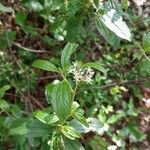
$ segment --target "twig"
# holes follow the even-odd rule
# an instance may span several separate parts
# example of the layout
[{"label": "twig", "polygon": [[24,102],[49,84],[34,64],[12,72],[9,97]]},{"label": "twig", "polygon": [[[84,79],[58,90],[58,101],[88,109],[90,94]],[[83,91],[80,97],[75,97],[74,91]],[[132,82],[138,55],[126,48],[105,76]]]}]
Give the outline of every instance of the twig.
[{"label": "twig", "polygon": [[[16,56],[14,55],[13,50],[11,49],[10,41],[8,35],[7,29],[5,28],[6,41],[7,40],[8,48],[9,48],[9,50],[17,65],[18,65],[19,68],[25,72],[23,68],[17,59]],[[30,102],[26,96],[24,96],[24,94],[21,91],[19,91],[19,89],[16,88],[25,99],[26,101],[26,108],[27,108],[27,102],[29,102],[30,106],[33,111],[32,106]],[[28,78],[27,76],[26,73],[25,73],[25,75],[28,80]],[[28,90],[29,91],[29,90]],[[28,93],[29,93],[29,92]]]},{"label": "twig", "polygon": [[60,78],[60,75],[58,74],[59,75],[55,74],[54,75],[42,77],[36,78],[36,80],[41,80],[54,79]]},{"label": "twig", "polygon": [[51,53],[49,51],[43,50],[36,50],[28,48],[25,47],[20,44],[21,43],[14,42],[13,45],[14,45],[19,48],[20,48],[26,51],[37,53]]},{"label": "twig", "polygon": [[32,96],[31,95],[31,99],[34,100],[34,101],[37,105],[38,106],[42,109],[44,109],[44,107],[37,99]]},{"label": "twig", "polygon": [[[142,79],[142,80],[130,80],[130,81],[120,81],[120,82],[109,83],[111,84],[104,85],[99,87],[101,89],[107,89],[107,88],[110,88],[116,86],[116,85],[126,85],[126,84],[139,84],[139,83],[143,83],[143,82],[148,81],[146,79]],[[148,80],[149,80],[149,79]]]},{"label": "twig", "polygon": [[[17,47],[22,49],[26,51],[37,53],[51,53],[49,51],[43,50],[37,50],[28,48],[21,45],[20,43],[11,41],[9,38],[8,37],[8,33],[7,33],[6,40],[8,43],[8,39],[9,39],[9,45],[7,46],[11,47],[10,44],[10,43]],[[7,29],[5,29],[6,33],[7,31]],[[5,40],[3,37],[2,40]]]},{"label": "twig", "polygon": [[150,78],[146,79],[136,80],[125,81],[121,81],[108,84],[100,86],[94,86],[85,88],[81,88],[83,89],[79,91],[79,93],[83,91],[83,90],[94,89],[102,89],[102,90],[111,88],[112,87],[119,85],[135,84],[137,84],[142,83],[146,81],[150,81]]},{"label": "twig", "polygon": [[8,35],[7,29],[5,29],[5,33],[8,46],[10,52],[16,63],[22,71],[23,70],[24,70],[20,63],[18,61],[15,55],[14,54],[12,49],[11,48],[11,47]]}]

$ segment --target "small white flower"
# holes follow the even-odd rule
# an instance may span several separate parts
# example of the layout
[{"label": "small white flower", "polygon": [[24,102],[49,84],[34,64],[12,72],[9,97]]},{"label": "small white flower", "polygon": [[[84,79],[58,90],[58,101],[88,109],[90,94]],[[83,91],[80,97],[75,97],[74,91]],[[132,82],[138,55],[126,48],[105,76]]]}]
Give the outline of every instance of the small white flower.
[{"label": "small white flower", "polygon": [[61,81],[57,80],[54,80],[53,83],[53,85],[55,85],[59,83]]},{"label": "small white flower", "polygon": [[73,64],[71,67],[70,66],[69,73],[71,73],[75,76],[73,77],[76,82],[80,82],[83,81],[87,83],[91,83],[92,82],[92,78],[94,74],[93,68],[92,70],[90,67],[86,68],[82,68],[84,69],[78,67],[78,66],[77,62],[73,62]]},{"label": "small white flower", "polygon": [[116,150],[117,148],[117,146],[115,145],[111,145],[106,149],[109,150]]}]

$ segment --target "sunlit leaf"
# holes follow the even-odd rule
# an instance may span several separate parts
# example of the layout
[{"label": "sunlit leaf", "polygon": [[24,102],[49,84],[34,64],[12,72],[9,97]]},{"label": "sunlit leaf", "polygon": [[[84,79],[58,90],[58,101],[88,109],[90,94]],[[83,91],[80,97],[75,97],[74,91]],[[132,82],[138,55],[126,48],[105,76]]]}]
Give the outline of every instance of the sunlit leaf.
[{"label": "sunlit leaf", "polygon": [[72,43],[68,43],[65,47],[62,52],[61,59],[61,63],[63,67],[69,64],[71,55],[75,50],[77,48],[78,44]]},{"label": "sunlit leaf", "polygon": [[77,109],[77,111],[76,109],[72,115],[74,118],[83,124],[87,127],[89,127],[88,123],[85,118],[83,114],[84,114],[84,111],[81,109]]},{"label": "sunlit leaf", "polygon": [[46,124],[52,124],[58,121],[60,119],[55,115],[51,115],[46,112],[42,111],[37,111],[35,115],[36,118],[42,122]]},{"label": "sunlit leaf", "polygon": [[75,139],[80,137],[80,133],[74,128],[70,126],[66,126],[68,125],[64,126],[63,126],[61,130],[62,133],[68,138],[72,140],[76,140]]},{"label": "sunlit leaf", "polygon": [[56,66],[52,63],[46,60],[37,60],[33,62],[32,66],[37,68],[40,69],[53,72],[58,72],[58,70]]},{"label": "sunlit leaf", "polygon": [[131,34],[129,29],[125,22],[124,22],[122,17],[121,16],[119,12],[114,9],[112,9],[110,10],[103,15],[98,18],[103,24],[113,32],[119,37],[126,40],[131,41]]},{"label": "sunlit leaf", "polygon": [[118,36],[116,36],[116,34],[108,29],[99,18],[98,18],[96,22],[96,26],[98,30],[104,38],[106,41],[107,42],[115,48],[113,49],[117,49],[120,45],[120,40]]}]

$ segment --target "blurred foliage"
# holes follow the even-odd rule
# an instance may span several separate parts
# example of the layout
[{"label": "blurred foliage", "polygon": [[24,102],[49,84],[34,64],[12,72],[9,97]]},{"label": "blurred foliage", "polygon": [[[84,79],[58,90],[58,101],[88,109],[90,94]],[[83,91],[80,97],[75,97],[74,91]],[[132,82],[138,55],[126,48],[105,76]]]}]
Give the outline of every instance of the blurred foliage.
[{"label": "blurred foliage", "polygon": [[[149,148],[150,135],[148,130],[143,131],[141,124],[144,115],[149,117],[149,104],[148,106],[150,83],[150,27],[150,21],[149,12],[150,2],[146,2],[144,6],[135,6],[130,0],[130,6],[128,0],[115,1],[113,0],[104,1],[98,0],[24,0],[11,2],[2,0],[0,3],[0,150],[10,149],[19,150],[35,150],[39,149],[44,150],[58,150],[62,149],[67,150],[97,150],[104,149],[113,150],[118,149],[122,150],[129,149],[137,150]],[[71,62],[77,62],[77,71],[82,72],[88,76],[86,72],[89,68],[95,71],[90,85],[85,82],[79,82],[76,88],[76,81],[73,70],[70,75]],[[143,97],[146,101],[143,105]],[[82,81],[88,81],[83,78]]]}]

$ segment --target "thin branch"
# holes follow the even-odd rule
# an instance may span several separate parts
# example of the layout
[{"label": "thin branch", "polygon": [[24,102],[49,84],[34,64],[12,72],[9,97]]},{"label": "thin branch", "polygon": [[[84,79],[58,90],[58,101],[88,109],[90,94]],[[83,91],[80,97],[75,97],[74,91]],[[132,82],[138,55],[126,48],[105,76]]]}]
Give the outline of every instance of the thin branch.
[{"label": "thin branch", "polygon": [[10,52],[16,63],[22,71],[23,70],[24,70],[20,63],[19,62],[14,54],[12,48],[11,50],[10,40],[9,39],[7,30],[5,28],[5,33],[8,46]]},{"label": "thin branch", "polygon": [[142,79],[140,80],[136,80],[124,81],[116,82],[105,85],[98,87],[101,89],[105,89],[113,87],[118,85],[122,85],[133,84],[137,84],[142,83],[146,81],[149,81],[149,79],[145,80],[147,79]]},{"label": "thin branch", "polygon": [[138,80],[139,79],[127,81],[122,81],[111,83],[105,85],[99,86],[95,86],[84,88],[82,88],[79,92],[79,93],[85,90],[92,89],[102,89],[102,90],[111,88],[112,87],[119,85],[123,85],[134,84],[138,84],[148,81],[150,81],[150,78],[146,78],[148,79],[144,79]]},{"label": "thin branch", "polygon": [[60,78],[60,75],[58,74],[54,74],[54,75],[42,77],[36,78],[36,80],[41,80],[54,79]]},{"label": "thin branch", "polygon": [[36,104],[38,106],[42,109],[44,109],[44,107],[37,99],[32,96],[31,97],[31,98]]},{"label": "thin branch", "polygon": [[[22,49],[26,51],[37,53],[51,53],[49,51],[45,50],[37,50],[28,48],[21,45],[20,43],[16,42],[10,40],[8,36],[7,29],[5,29],[5,33],[6,31],[5,35],[7,32],[7,34],[6,38],[7,44],[9,39],[9,45],[7,46],[11,48],[10,43],[17,47]],[[1,39],[5,40],[4,38]]]},{"label": "thin branch", "polygon": [[15,45],[17,47],[22,49],[26,51],[37,53],[51,53],[49,51],[43,50],[38,50],[27,48],[21,45],[20,43],[14,42],[13,45]]}]

